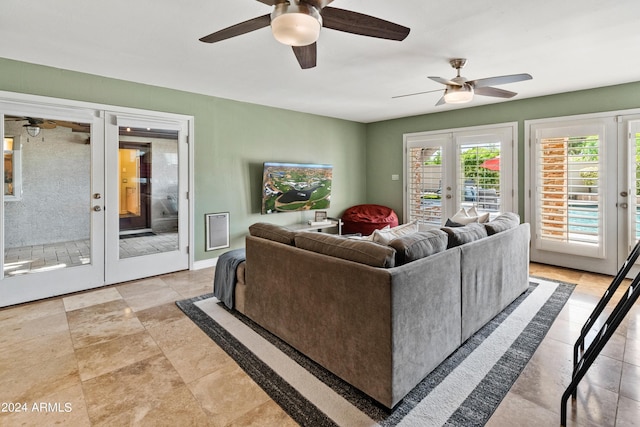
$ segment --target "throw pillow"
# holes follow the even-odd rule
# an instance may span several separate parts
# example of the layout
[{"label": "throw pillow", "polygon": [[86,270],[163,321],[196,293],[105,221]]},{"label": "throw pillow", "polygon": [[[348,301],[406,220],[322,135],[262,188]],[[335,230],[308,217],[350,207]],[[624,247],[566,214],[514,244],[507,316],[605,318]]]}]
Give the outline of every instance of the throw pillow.
[{"label": "throw pillow", "polygon": [[450,219],[447,219],[446,224],[445,222],[445,227],[461,227],[465,225],[460,223],[455,222]]},{"label": "throw pillow", "polygon": [[409,234],[399,237],[389,242],[389,246],[393,247],[396,251],[396,266],[402,265],[446,250],[448,242],[448,236],[446,232],[438,229]]},{"label": "throw pillow", "polygon": [[466,210],[465,208],[461,208],[454,216],[449,219],[453,222],[464,225],[477,222],[482,223],[486,223],[489,219],[489,213],[479,214],[474,206]]},{"label": "throw pillow", "polygon": [[479,214],[475,206],[472,206],[472,207],[468,209],[467,214],[471,217],[477,217],[479,223],[485,223],[489,221],[489,213]]},{"label": "throw pillow", "polygon": [[417,221],[411,221],[411,222],[404,224],[391,228],[387,228],[379,230],[375,230],[373,234],[371,235],[374,242],[379,243],[386,245],[392,240],[401,236],[411,234],[418,232],[418,226]]},{"label": "throw pillow", "polygon": [[475,241],[488,236],[487,231],[483,224],[471,223],[463,227],[457,227],[453,228],[447,227],[441,229],[448,234],[448,242],[447,249],[451,248]]},{"label": "throw pillow", "polygon": [[511,212],[505,212],[493,220],[485,224],[484,225],[486,229],[489,236],[517,227],[520,223],[520,218],[518,214]]}]

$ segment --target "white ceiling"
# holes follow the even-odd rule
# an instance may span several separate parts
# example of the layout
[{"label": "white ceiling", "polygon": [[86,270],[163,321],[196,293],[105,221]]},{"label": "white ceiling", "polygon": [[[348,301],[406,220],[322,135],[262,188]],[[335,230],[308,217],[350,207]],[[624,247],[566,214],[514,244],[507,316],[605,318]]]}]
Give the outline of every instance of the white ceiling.
[{"label": "white ceiling", "polygon": [[323,29],[318,42],[318,67],[307,70],[300,69],[291,49],[275,41],[268,27],[214,44],[198,42],[200,37],[229,26],[271,12],[271,7],[254,0],[135,0],[88,1],[84,0],[1,0],[0,5],[0,57],[281,108],[362,122],[369,122],[506,101],[477,95],[469,105],[434,107],[441,92],[394,99],[393,96],[442,88],[426,76],[455,77],[455,72],[448,63],[449,58],[463,57],[469,60],[461,75],[470,79],[527,72],[534,79],[499,87],[519,93],[517,99],[636,81],[640,81],[640,0],[478,0],[458,2],[427,0],[335,0],[331,6],[376,16],[411,28],[409,36],[401,42],[370,38]]}]

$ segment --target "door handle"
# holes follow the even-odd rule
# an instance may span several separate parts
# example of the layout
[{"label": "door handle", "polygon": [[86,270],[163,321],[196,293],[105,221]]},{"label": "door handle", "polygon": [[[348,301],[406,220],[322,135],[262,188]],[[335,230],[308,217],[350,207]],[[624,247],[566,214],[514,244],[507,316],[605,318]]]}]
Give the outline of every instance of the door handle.
[{"label": "door handle", "polygon": [[621,208],[626,209],[628,208],[628,203],[618,203],[617,206]]},{"label": "door handle", "polygon": [[628,195],[629,194],[625,191],[622,191],[620,194],[621,197],[627,197]]},{"label": "door handle", "polygon": [[99,206],[94,206],[93,208],[93,212],[94,211],[98,212],[102,210],[103,209]]}]

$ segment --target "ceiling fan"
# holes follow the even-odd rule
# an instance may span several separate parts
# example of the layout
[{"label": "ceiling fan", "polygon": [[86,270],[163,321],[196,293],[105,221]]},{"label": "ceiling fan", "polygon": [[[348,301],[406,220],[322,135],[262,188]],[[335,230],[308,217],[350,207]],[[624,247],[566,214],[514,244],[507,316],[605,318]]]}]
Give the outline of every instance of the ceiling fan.
[{"label": "ceiling fan", "polygon": [[[451,79],[447,79],[439,77],[429,76],[429,79],[445,85],[444,94],[435,105],[464,103],[469,102],[473,99],[474,94],[504,98],[510,98],[518,94],[517,93],[493,87],[491,86],[517,82],[532,79],[531,75],[526,73],[500,76],[491,77],[473,80],[469,80],[460,75],[460,71],[466,64],[467,60],[463,58],[454,58],[449,61],[452,67],[457,70],[457,76]],[[397,98],[422,94],[440,91],[441,89],[414,93],[405,95],[395,96],[392,98]]]},{"label": "ceiling fan", "polygon": [[364,36],[400,41],[405,39],[409,33],[410,29],[400,25],[367,15],[338,8],[327,7],[334,0],[256,0],[273,7],[272,13],[249,20],[215,32],[199,39],[201,42],[214,43],[270,26],[275,39],[284,44],[291,46],[301,68],[306,69],[315,67],[317,60],[317,47],[316,42],[322,27]]},{"label": "ceiling fan", "polygon": [[60,120],[52,120],[32,117],[20,116],[13,116],[7,115],[4,120],[19,121],[27,121],[28,123],[23,125],[31,136],[37,136],[41,129],[53,129],[59,126],[69,128],[76,132],[89,132],[89,126],[86,124]]}]

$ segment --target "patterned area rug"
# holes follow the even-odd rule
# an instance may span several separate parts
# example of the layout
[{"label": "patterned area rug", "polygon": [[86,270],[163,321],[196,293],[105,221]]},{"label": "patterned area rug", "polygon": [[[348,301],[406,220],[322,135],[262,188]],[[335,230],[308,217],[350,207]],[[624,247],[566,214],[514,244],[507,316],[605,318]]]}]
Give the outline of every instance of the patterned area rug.
[{"label": "patterned area rug", "polygon": [[209,294],[176,303],[182,311],[235,360],[250,377],[258,384],[295,420],[302,426],[465,426],[483,426],[491,416],[533,354],[574,289],[575,285],[531,278],[529,289],[461,346],[419,384],[392,410],[387,409],[301,354],[245,317],[227,309]]}]

